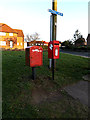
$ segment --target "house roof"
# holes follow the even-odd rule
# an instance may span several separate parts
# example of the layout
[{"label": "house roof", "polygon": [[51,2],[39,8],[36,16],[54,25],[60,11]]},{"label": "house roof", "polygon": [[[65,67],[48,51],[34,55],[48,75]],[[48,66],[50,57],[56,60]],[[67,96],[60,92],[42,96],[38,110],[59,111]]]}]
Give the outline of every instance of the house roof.
[{"label": "house roof", "polygon": [[48,44],[49,42],[44,41],[44,44]]},{"label": "house roof", "polygon": [[[42,41],[34,41],[36,40],[29,42],[30,44],[35,43],[41,43],[48,44],[50,42]],[[58,42],[61,44],[61,41]]]},{"label": "house roof", "polygon": [[19,34],[16,36],[20,37],[24,37],[23,31],[18,29],[13,29],[7,25],[3,23],[0,23],[0,32],[15,33]]},{"label": "house roof", "polygon": [[87,39],[87,40],[90,39],[90,34],[88,34]]},{"label": "house roof", "polygon": [[0,23],[0,32],[4,32],[13,33],[18,33],[12,29],[12,28],[7,25],[3,23]]},{"label": "house roof", "polygon": [[35,43],[43,43],[48,44],[48,42],[42,41],[34,41],[36,40],[29,42],[30,44]]},{"label": "house roof", "polygon": [[30,42],[28,43],[44,43],[42,41],[38,41],[35,40]]},{"label": "house roof", "polygon": [[36,43],[43,43],[43,41],[36,41]]},{"label": "house roof", "polygon": [[18,29],[13,29],[19,34],[16,36],[20,37],[24,37],[23,31]]}]

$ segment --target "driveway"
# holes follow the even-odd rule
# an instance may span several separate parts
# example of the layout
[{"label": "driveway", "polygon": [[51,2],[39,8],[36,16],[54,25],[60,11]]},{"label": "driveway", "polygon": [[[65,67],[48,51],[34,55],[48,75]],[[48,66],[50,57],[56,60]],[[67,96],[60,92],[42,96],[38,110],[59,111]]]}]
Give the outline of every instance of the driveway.
[{"label": "driveway", "polygon": [[90,58],[90,53],[88,52],[79,52],[69,51],[61,50],[60,48],[60,52],[70,54],[83,57],[88,58]]}]

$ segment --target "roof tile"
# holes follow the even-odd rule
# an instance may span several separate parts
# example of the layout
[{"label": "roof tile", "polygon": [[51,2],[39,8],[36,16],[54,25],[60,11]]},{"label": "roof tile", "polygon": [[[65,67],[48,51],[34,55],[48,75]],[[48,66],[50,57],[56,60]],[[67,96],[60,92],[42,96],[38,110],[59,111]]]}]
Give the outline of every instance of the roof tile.
[{"label": "roof tile", "polygon": [[15,33],[19,34],[16,36],[20,37],[24,37],[23,31],[18,29],[13,29],[7,25],[3,23],[0,23],[0,32]]}]

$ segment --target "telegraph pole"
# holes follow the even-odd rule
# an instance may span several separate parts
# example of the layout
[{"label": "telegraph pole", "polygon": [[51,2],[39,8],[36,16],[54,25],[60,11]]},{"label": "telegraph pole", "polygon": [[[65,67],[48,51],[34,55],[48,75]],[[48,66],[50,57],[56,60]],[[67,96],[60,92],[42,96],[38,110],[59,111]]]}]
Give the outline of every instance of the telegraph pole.
[{"label": "telegraph pole", "polygon": [[[52,41],[55,40],[56,40],[56,36],[57,22],[57,14],[52,14]],[[52,0],[52,10],[58,11],[57,10],[57,0]],[[56,60],[52,59],[52,80],[54,80],[54,73],[55,65],[55,61]],[[52,51],[53,53],[53,50]],[[52,53],[52,55],[53,55],[53,54]]]},{"label": "telegraph pole", "polygon": [[[63,13],[61,13],[57,11],[57,0],[52,0],[52,10],[51,9],[49,9],[49,12],[51,12],[51,16],[50,16],[50,41],[53,41],[56,40],[56,32],[57,32],[57,15],[63,16]],[[53,46],[55,45],[53,44],[53,46],[51,46],[50,48],[48,48],[49,51],[51,49],[52,50],[52,57],[49,56],[50,60],[49,68],[51,68],[52,67],[52,80],[54,80],[54,69],[55,69],[56,60],[54,60],[54,58],[55,56],[53,56],[55,51],[53,51]],[[53,42],[50,42],[53,43]],[[51,44],[52,45],[52,44]],[[51,66],[52,65],[52,66]]]},{"label": "telegraph pole", "polygon": [[[56,36],[57,22],[57,15],[56,14],[52,14],[50,17],[50,41],[56,40]],[[58,11],[57,10],[57,0],[52,0],[52,10]],[[50,59],[49,62],[49,67],[51,70],[52,64],[52,59]]]},{"label": "telegraph pole", "polygon": [[[56,34],[57,22],[57,14],[52,14],[52,41],[55,40],[56,40]],[[58,11],[57,10],[57,0],[52,0],[52,10]]]}]

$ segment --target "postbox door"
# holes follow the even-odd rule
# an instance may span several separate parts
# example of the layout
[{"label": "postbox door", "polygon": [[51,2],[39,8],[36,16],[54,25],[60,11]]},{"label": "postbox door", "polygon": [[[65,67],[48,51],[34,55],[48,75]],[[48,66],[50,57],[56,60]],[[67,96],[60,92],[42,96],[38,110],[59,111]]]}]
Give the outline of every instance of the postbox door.
[{"label": "postbox door", "polygon": [[53,49],[53,59],[59,59],[59,47],[55,45]]},{"label": "postbox door", "polygon": [[50,41],[48,45],[48,58],[53,59],[59,59],[59,41],[57,41],[53,40],[55,41]]},{"label": "postbox door", "polygon": [[32,67],[41,66],[43,62],[42,61],[42,55],[43,57],[42,53],[43,51],[41,47],[37,46],[33,46],[30,50],[30,66]]}]

